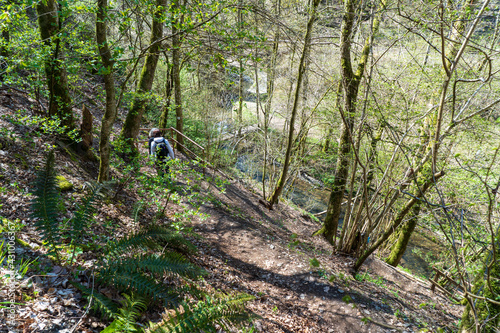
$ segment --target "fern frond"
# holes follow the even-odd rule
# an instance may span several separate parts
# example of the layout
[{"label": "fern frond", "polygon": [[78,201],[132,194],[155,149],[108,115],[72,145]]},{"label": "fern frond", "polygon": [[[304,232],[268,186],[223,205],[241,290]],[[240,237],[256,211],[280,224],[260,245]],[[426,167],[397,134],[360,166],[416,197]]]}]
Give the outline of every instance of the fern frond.
[{"label": "fern frond", "polygon": [[150,328],[148,333],[176,333],[199,332],[217,332],[215,324],[227,329],[227,323],[235,324],[250,320],[252,316],[244,310],[245,303],[254,299],[255,297],[245,294],[235,296],[216,299],[208,298],[204,301],[192,307],[185,303],[182,306],[184,312],[175,309],[175,315],[171,315],[160,324],[154,324],[150,323]]},{"label": "fern frond", "polygon": [[79,205],[74,217],[71,228],[70,232],[70,236],[74,241],[75,243],[80,244],[83,236],[87,232],[90,222],[94,218],[93,216],[97,209],[97,202],[102,198],[101,191],[103,184],[89,184],[90,189],[80,205]]},{"label": "fern frond", "polygon": [[120,268],[113,265],[113,267],[106,268],[100,271],[96,275],[96,279],[101,283],[106,284],[123,291],[136,293],[141,296],[149,297],[154,300],[158,300],[162,299],[174,302],[176,301],[171,295],[166,285],[160,284],[153,278],[144,274],[144,273]]},{"label": "fern frond", "polygon": [[109,326],[104,329],[101,333],[137,333],[143,331],[137,328],[136,321],[139,316],[145,311],[147,307],[146,300],[143,298],[135,296],[131,296],[124,294],[125,299],[122,302],[121,300],[122,306],[118,311],[116,318]]},{"label": "fern frond", "polygon": [[40,233],[43,240],[47,242],[49,246],[57,253],[56,247],[60,242],[61,235],[60,224],[58,220],[59,214],[59,207],[61,199],[57,184],[56,173],[54,167],[55,163],[54,152],[50,151],[46,158],[45,165],[38,172],[35,182],[35,188],[33,194],[33,199],[31,203],[31,210],[36,230]]},{"label": "fern frond", "polygon": [[113,263],[107,264],[110,266],[116,266],[119,270],[128,271],[146,271],[151,273],[154,275],[172,274],[190,278],[195,278],[206,273],[204,270],[192,264],[180,254],[171,252],[173,253],[165,253],[160,255],[156,254],[143,254],[136,257],[120,259]]},{"label": "fern frond", "polygon": [[105,252],[106,253],[111,256],[117,256],[121,254],[130,253],[131,250],[138,249],[162,250],[165,246],[185,252],[196,252],[196,247],[180,235],[175,233],[170,229],[159,226],[150,226],[148,228],[114,242],[109,243]]},{"label": "fern frond", "polygon": [[117,304],[107,297],[99,293],[76,282],[69,282],[73,285],[82,291],[87,298],[92,298],[93,302],[93,307],[97,310],[109,317],[114,318],[118,312],[118,308]]}]

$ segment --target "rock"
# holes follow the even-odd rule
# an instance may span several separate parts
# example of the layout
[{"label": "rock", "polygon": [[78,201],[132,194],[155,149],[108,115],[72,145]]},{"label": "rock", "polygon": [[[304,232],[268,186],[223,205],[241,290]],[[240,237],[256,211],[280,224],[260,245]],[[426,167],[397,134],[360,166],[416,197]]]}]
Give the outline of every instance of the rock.
[{"label": "rock", "polygon": [[338,289],[338,292],[342,294],[343,292],[344,294],[344,290],[340,289]]},{"label": "rock", "polygon": [[61,192],[68,191],[72,189],[74,185],[65,178],[66,177],[60,176],[55,177],[57,178],[58,183],[57,185]]},{"label": "rock", "polygon": [[324,292],[327,293],[328,293],[328,292],[330,289],[330,287],[326,286],[328,287],[324,287]]}]

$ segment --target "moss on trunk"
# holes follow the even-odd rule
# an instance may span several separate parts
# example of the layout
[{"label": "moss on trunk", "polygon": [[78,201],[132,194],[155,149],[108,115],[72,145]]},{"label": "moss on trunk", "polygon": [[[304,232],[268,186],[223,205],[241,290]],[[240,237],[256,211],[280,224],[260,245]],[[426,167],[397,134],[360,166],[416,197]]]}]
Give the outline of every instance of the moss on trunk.
[{"label": "moss on trunk", "polygon": [[151,33],[150,46],[140,76],[138,89],[133,100],[131,109],[128,113],[123,126],[121,135],[124,139],[131,152],[136,152],[134,143],[136,142],[145,109],[154,80],[161,45],[158,41],[163,37],[163,13],[166,6],[166,0],[156,0],[156,8],[153,16],[152,35]]},{"label": "moss on trunk", "polygon": [[72,109],[72,102],[69,90],[67,75],[63,62],[60,60],[62,52],[61,47],[61,42],[59,37],[61,28],[60,24],[58,3],[55,0],[39,1],[36,7],[41,38],[45,45],[50,50],[50,54],[45,62],[45,69],[46,77],[49,93],[49,116],[56,116],[61,120],[61,124],[67,127],[68,131],[75,129],[75,121]]},{"label": "moss on trunk", "polygon": [[[500,232],[500,228],[496,235],[495,244],[487,253],[484,262],[484,267],[475,278],[474,284],[471,293],[482,298],[471,297],[467,299],[467,304],[462,317],[460,332],[475,332],[478,330],[485,333],[492,333],[497,332],[500,325]],[[493,300],[496,304],[490,301],[488,300]],[[475,310],[476,316],[473,315]]]},{"label": "moss on trunk", "polygon": [[104,116],[102,120],[100,141],[99,145],[100,157],[100,161],[98,181],[101,182],[109,180],[110,156],[111,151],[110,142],[110,136],[113,124],[117,116],[116,95],[114,80],[114,62],[111,55],[112,54],[107,42],[107,29],[106,25],[108,5],[106,0],[98,0],[98,7],[96,25],[96,38],[104,70],[104,80],[106,96],[106,108]]}]

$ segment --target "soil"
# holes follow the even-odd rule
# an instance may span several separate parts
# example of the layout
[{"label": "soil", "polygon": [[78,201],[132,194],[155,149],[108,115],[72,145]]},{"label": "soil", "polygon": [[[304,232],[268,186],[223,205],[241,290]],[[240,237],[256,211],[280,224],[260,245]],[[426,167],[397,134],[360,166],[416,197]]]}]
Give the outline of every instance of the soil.
[{"label": "soil", "polygon": [[[189,185],[191,179],[180,177],[176,179],[181,199],[179,203],[170,202],[160,223],[172,224],[177,213],[181,214],[192,207],[193,194],[206,198],[199,208],[200,215],[191,218],[184,226],[186,235],[200,250],[189,259],[209,272],[202,283],[207,290],[229,292],[244,292],[255,296],[255,300],[247,304],[247,309],[258,317],[252,323],[256,332],[383,332],[455,331],[463,309],[441,293],[430,291],[430,284],[390,266],[372,255],[355,278],[351,270],[354,258],[341,254],[332,254],[332,247],[320,237],[310,236],[321,226],[306,214],[282,201],[271,211],[259,203],[261,196],[251,185],[231,178],[224,187],[216,186],[212,180],[214,171],[206,170],[205,178],[199,181],[200,188],[196,193]],[[15,110],[24,109],[31,113],[37,104],[20,91],[0,90],[0,154],[0,216],[25,226],[16,235],[25,245],[16,244],[16,256],[38,260],[24,277],[15,282],[15,299],[19,304],[15,310],[15,324],[8,323],[6,315],[0,318],[0,332],[100,332],[110,322],[89,311],[88,301],[68,282],[73,277],[70,267],[57,266],[47,258],[44,248],[30,218],[29,202],[37,167],[44,161],[44,149],[49,145],[57,145],[57,171],[73,184],[73,190],[64,194],[67,207],[72,207],[73,198],[81,196],[85,182],[95,179],[97,167],[95,163],[76,160],[62,144],[58,145],[53,136],[35,136],[34,128],[16,122]],[[100,223],[93,232],[93,236],[120,237],[137,226],[132,217],[132,208],[141,196],[135,189],[122,189],[114,200],[104,201],[96,217]],[[141,212],[140,223],[154,219],[158,212],[151,205]],[[159,319],[163,310],[153,309],[140,319],[142,323]],[[93,255],[84,253],[77,258],[82,267],[91,267]],[[0,293],[2,302],[8,298],[10,286],[4,283],[4,277],[0,277],[3,284]],[[89,271],[77,276],[81,283],[88,282]],[[145,167],[141,170],[151,175],[156,171]],[[113,177],[120,178],[120,170],[114,170]],[[6,275],[5,262],[0,271]],[[71,208],[63,215],[70,218]],[[100,289],[104,294],[114,292]],[[178,158],[187,159],[181,153]]]}]

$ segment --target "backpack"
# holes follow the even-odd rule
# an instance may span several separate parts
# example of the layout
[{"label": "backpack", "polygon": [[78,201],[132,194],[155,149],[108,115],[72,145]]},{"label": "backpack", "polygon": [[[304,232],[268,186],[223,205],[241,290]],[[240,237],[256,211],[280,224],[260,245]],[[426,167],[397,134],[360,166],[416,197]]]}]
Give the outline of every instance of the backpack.
[{"label": "backpack", "polygon": [[167,147],[167,144],[164,139],[164,141],[160,142],[156,144],[156,157],[160,160],[166,160],[169,155],[169,151]]}]

